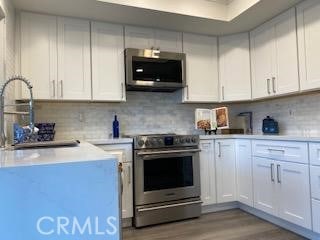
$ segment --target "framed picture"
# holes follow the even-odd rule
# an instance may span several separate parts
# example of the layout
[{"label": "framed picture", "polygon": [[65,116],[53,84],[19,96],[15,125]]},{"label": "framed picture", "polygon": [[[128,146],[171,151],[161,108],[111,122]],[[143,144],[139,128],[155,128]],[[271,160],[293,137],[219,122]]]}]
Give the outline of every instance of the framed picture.
[{"label": "framed picture", "polygon": [[228,108],[226,107],[222,107],[220,108],[212,109],[215,111],[217,126],[218,129],[225,129],[229,128],[229,121]]}]

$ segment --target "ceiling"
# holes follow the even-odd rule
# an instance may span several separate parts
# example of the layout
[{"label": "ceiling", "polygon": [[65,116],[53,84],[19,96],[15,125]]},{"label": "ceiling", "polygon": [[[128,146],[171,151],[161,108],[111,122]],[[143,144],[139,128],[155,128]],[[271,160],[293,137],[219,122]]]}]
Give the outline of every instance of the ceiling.
[{"label": "ceiling", "polygon": [[[139,7],[118,4],[100,1],[110,1],[108,0],[13,0],[13,1],[17,9],[35,12],[57,15],[75,17],[125,24],[137,25],[182,31],[213,35],[221,35],[247,31],[252,29],[302,1],[300,0],[174,0],[170,0],[171,4],[178,1],[184,1],[188,2],[193,1],[198,3],[190,7],[198,6],[200,2],[212,3],[216,8],[211,8],[218,14],[213,17],[192,16],[192,14],[175,13]],[[249,4],[256,3],[238,14],[234,13],[234,18],[227,16],[222,7],[234,6],[235,3],[241,1]],[[123,2],[124,0],[115,1],[109,0],[115,2]],[[155,1],[170,1],[168,0],[152,0]],[[137,2],[144,2],[141,0],[134,0]]]}]

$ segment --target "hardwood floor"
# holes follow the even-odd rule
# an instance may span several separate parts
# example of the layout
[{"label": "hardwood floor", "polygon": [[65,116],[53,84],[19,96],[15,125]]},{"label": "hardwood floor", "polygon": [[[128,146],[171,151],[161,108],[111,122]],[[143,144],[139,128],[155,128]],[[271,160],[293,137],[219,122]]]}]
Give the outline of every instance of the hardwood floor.
[{"label": "hardwood floor", "polygon": [[299,240],[304,238],[256,217],[247,213],[237,209],[235,210],[226,211],[203,215],[201,218],[149,227],[140,229],[128,228],[124,230],[123,236],[123,240]]}]

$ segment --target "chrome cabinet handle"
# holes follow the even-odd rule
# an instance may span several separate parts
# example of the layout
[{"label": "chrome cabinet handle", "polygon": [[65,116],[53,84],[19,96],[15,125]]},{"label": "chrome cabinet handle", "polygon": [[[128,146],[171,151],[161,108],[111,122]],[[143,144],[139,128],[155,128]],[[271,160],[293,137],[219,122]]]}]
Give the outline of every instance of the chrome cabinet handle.
[{"label": "chrome cabinet handle", "polygon": [[225,88],[226,87],[222,86],[222,99],[225,100]]},{"label": "chrome cabinet handle", "polygon": [[281,168],[280,164],[277,164],[277,182],[280,183],[281,183],[281,175],[280,166]]},{"label": "chrome cabinet handle", "polygon": [[121,194],[123,194],[123,164],[121,163],[119,163],[118,167],[120,176],[120,180]]},{"label": "chrome cabinet handle", "polygon": [[221,153],[221,144],[222,143],[218,142],[218,157],[220,158],[222,154]]},{"label": "chrome cabinet handle", "polygon": [[267,79],[267,90],[268,94],[271,94],[270,87],[270,79]]},{"label": "chrome cabinet handle", "polygon": [[274,182],[275,182],[274,173],[274,163],[272,163],[271,166],[271,181]]},{"label": "chrome cabinet handle", "polygon": [[55,93],[56,91],[55,86],[55,82],[57,81],[53,80],[51,81],[52,85],[52,98],[55,98]]},{"label": "chrome cabinet handle", "polygon": [[124,83],[121,83],[121,95],[122,93],[121,98],[123,101],[124,97]]},{"label": "chrome cabinet handle", "polygon": [[187,90],[187,100],[189,100],[189,86],[188,85],[186,86]]},{"label": "chrome cabinet handle", "polygon": [[128,185],[132,184],[131,183],[131,166],[128,166]]},{"label": "chrome cabinet handle", "polygon": [[61,80],[59,81],[60,89],[60,98],[63,98],[63,81]]},{"label": "chrome cabinet handle", "polygon": [[276,93],[275,82],[275,77],[272,77],[273,93]]},{"label": "chrome cabinet handle", "polygon": [[148,211],[157,210],[163,209],[176,207],[183,206],[198,204],[202,204],[203,202],[200,200],[196,201],[195,201],[183,203],[172,204],[168,205],[155,207],[145,208],[138,209],[138,212],[144,212]]}]

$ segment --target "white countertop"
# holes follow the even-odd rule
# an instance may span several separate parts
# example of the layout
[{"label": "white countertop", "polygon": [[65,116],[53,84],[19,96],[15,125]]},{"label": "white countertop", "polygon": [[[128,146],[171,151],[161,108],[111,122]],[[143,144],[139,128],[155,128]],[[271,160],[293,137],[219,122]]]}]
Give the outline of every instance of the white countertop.
[{"label": "white countertop", "polygon": [[294,141],[313,142],[320,142],[320,137],[311,137],[297,136],[277,135],[246,135],[236,134],[234,135],[200,135],[200,139],[202,140],[217,139],[247,139],[266,140],[270,140],[289,141]]},{"label": "white countertop", "polygon": [[119,144],[131,144],[133,143],[133,139],[131,138],[119,138],[117,139],[87,139],[87,143],[88,142],[95,145],[102,145]]},{"label": "white countertop", "polygon": [[74,147],[43,148],[34,149],[12,150],[0,150],[0,168],[7,167],[30,166],[37,165],[56,164],[60,163],[81,162],[86,161],[109,160],[116,160],[116,158],[99,148],[87,142],[81,142],[78,146]]}]

